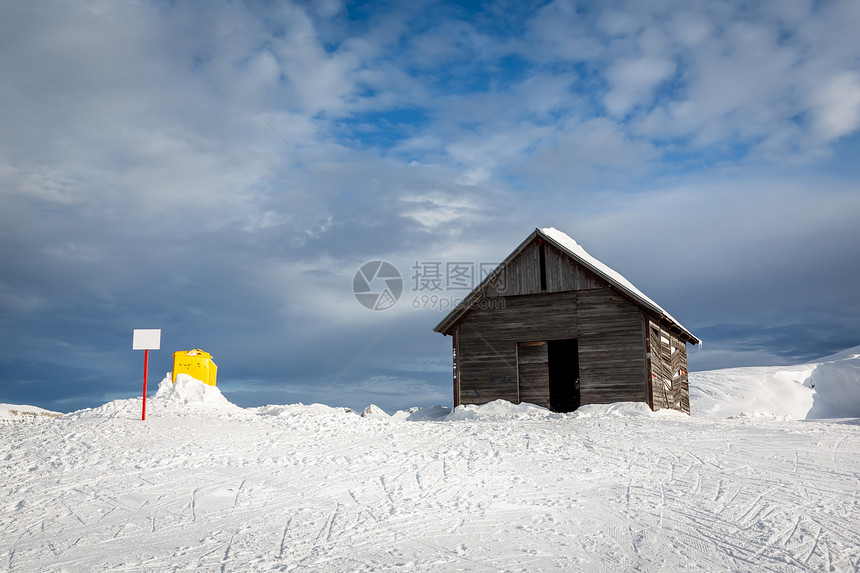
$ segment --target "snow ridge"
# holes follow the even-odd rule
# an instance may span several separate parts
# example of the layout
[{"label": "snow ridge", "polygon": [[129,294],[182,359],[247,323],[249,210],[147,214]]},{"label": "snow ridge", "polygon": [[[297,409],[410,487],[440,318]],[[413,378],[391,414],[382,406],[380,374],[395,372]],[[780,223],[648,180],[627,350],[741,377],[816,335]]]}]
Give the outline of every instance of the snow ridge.
[{"label": "snow ridge", "polygon": [[690,389],[692,414],[716,417],[763,414],[801,419],[851,418],[860,417],[860,345],[810,363],[792,366],[744,367],[690,373]]}]

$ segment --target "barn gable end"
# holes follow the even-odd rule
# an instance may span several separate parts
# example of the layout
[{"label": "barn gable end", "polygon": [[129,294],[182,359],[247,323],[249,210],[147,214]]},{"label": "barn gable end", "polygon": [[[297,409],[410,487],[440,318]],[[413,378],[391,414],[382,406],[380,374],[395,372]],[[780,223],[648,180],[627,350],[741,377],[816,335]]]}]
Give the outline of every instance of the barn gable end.
[{"label": "barn gable end", "polygon": [[[645,400],[653,408],[673,408],[689,412],[685,342],[698,340],[660,308],[614,271],[593,259],[565,235],[553,229],[537,229],[434,330],[453,337],[454,364],[454,404],[482,404],[496,399],[532,403],[566,412],[582,404]],[[664,350],[664,340],[670,341]]]}]

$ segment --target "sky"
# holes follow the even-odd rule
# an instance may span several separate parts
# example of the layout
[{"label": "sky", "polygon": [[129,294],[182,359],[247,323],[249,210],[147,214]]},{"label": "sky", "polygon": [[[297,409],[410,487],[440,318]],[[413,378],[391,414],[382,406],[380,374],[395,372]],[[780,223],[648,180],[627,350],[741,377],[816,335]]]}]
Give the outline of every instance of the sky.
[{"label": "sky", "polygon": [[[688,351],[690,370],[799,363],[860,344],[860,39],[860,4],[854,0],[533,2],[141,2],[0,2],[0,402],[34,405],[64,412],[141,394],[144,352],[131,350],[133,329],[162,328],[161,349],[150,353],[150,382],[172,369],[172,352],[200,347],[214,356],[223,393],[239,406],[317,402],[358,408],[374,403],[386,409],[451,403],[451,339],[431,330],[465,292],[465,281],[504,259],[536,227],[557,227],[620,273],[704,341]],[[389,308],[371,311],[354,296],[357,272],[372,261],[385,261],[401,275],[399,299]],[[381,292],[385,279],[369,276],[365,286]]]}]

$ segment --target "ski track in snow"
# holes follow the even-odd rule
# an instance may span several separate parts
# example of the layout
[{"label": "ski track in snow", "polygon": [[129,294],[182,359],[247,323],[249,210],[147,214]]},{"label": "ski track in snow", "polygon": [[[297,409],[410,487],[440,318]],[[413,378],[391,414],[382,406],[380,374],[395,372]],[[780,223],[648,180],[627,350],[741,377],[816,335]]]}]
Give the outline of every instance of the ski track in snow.
[{"label": "ski track in snow", "polygon": [[135,418],[132,399],[125,411],[86,411],[51,421],[1,427],[0,571],[248,571],[392,571],[403,570],[514,571],[556,570],[629,571],[677,570],[856,571],[860,565],[860,497],[860,424],[797,421],[775,418],[702,419],[671,416],[574,415],[490,417],[473,420],[416,422],[360,417],[335,408],[291,406],[277,415],[235,410],[152,411],[146,423]]}]

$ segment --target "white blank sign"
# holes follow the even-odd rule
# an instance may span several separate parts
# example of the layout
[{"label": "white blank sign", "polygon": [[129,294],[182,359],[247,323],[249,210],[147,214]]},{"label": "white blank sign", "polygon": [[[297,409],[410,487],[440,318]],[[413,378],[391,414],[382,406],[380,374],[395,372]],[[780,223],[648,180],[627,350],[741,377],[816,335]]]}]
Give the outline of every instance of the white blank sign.
[{"label": "white blank sign", "polygon": [[143,350],[152,349],[156,350],[160,349],[161,329],[135,329],[133,332],[133,350]]}]

